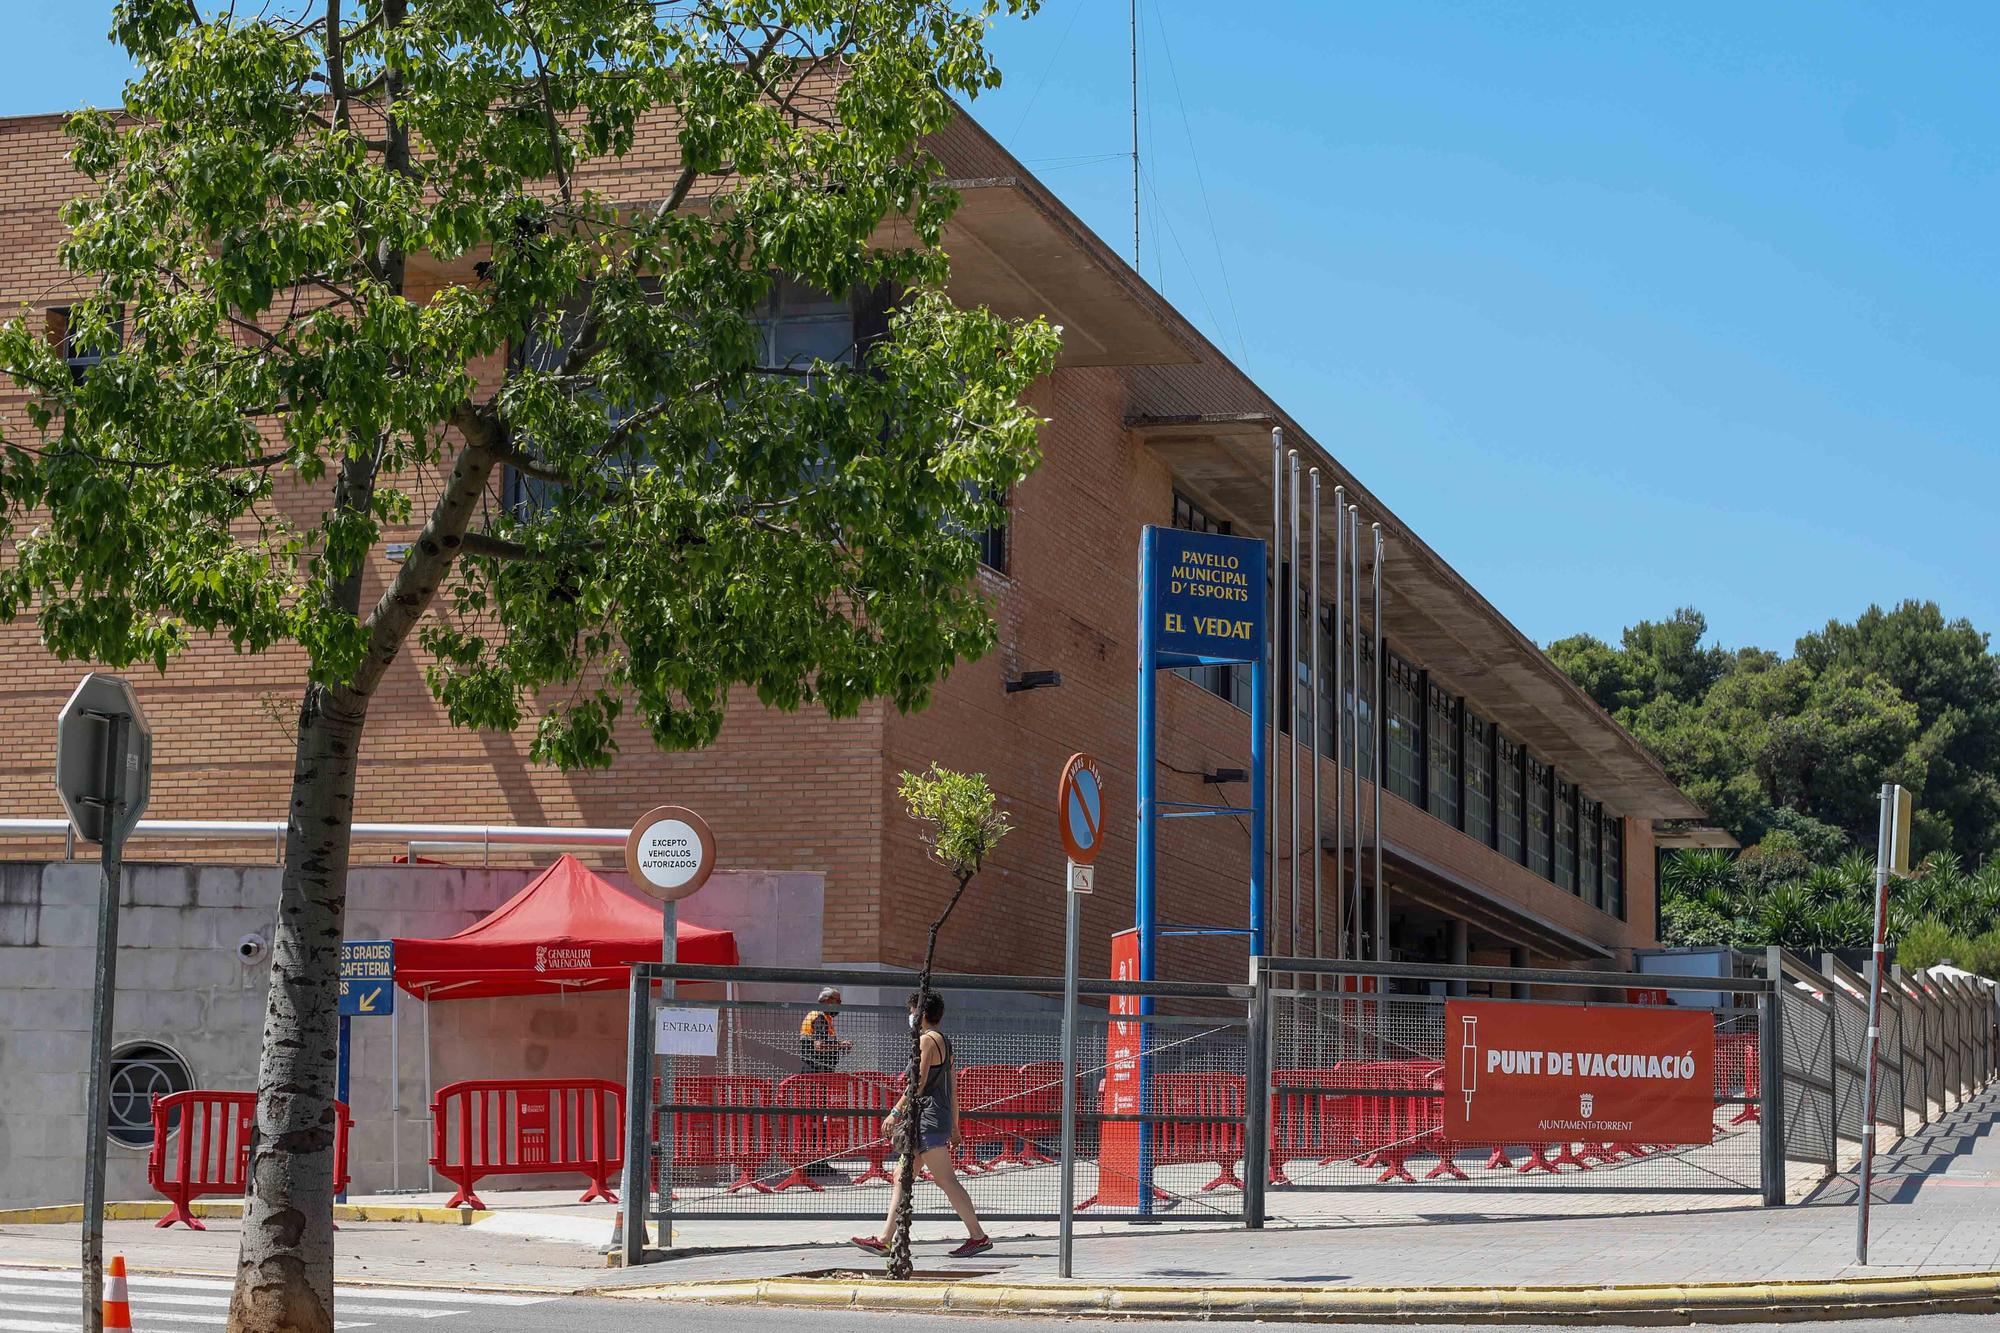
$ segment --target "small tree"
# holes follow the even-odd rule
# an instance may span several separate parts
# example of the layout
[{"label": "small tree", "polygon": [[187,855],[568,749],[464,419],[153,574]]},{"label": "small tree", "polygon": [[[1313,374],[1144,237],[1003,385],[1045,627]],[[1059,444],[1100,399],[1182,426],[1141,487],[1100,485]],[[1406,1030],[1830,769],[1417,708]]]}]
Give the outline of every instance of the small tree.
[{"label": "small tree", "polygon": [[[942,673],[993,642],[971,535],[998,520],[1006,491],[1033,467],[1038,420],[1019,400],[1054,363],[1054,331],[951,304],[941,239],[957,198],[924,142],[999,78],[984,43],[996,14],[1033,12],[1032,0],[119,0],[112,33],[138,67],[121,112],[73,116],[71,161],[90,184],[65,210],[69,349],[101,358],[77,374],[38,319],[0,329],[0,373],[12,390],[0,423],[0,621],[31,613],[59,657],[158,666],[205,636],[298,663],[296,745],[232,1331],[332,1329],[332,1148],[337,966],[357,774],[370,707],[398,657],[420,642],[428,682],[454,725],[509,730],[533,722],[533,759],[566,768],[609,764],[627,707],[657,746],[686,750],[715,740],[736,686],[774,707],[851,714],[871,697],[919,708]],[[868,311],[853,346],[800,357],[769,346],[756,317],[779,281],[795,281]],[[371,559],[392,524],[414,528],[401,564]],[[678,150],[666,164],[623,161],[664,135]]]},{"label": "small tree", "polygon": [[923,963],[917,979],[918,1011],[912,1018],[900,1172],[905,1185],[891,1229],[888,1276],[901,1281],[911,1276],[910,1236],[917,1161],[921,1148],[920,1076],[921,1072],[921,1014],[928,1000],[937,939],[969,885],[997,844],[1012,828],[983,775],[959,773],[934,764],[925,774],[902,773],[899,789],[911,816],[924,826],[923,838],[933,857],[948,870],[956,885],[944,908],[930,926]]}]

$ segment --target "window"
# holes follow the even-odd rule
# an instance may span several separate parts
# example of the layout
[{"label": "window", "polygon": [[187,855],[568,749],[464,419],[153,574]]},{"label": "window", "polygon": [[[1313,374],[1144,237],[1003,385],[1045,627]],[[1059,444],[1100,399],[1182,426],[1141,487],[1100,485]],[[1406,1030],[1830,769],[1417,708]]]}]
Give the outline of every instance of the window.
[{"label": "window", "polygon": [[[758,366],[767,369],[799,369],[815,361],[852,365],[857,361],[857,332],[873,310],[874,295],[858,291],[851,297],[833,297],[793,278],[778,276],[772,283],[760,307],[750,315]],[[582,321],[588,295],[582,294],[558,310],[553,333],[545,322],[537,324],[510,352],[514,366],[549,371],[560,366]],[[502,486],[505,503],[519,515],[547,505],[560,486],[523,476],[509,468]],[[982,562],[1004,570],[1006,535],[1002,529],[977,535]],[[629,416],[637,405],[607,405],[607,415],[614,424]],[[986,557],[998,552],[1003,563],[995,564]]]},{"label": "window", "polygon": [[758,366],[766,368],[804,368],[816,361],[852,365],[855,359],[856,321],[853,304],[848,298],[832,296],[795,279],[780,276],[772,284],[761,309],[751,319],[758,334]]},{"label": "window", "polygon": [[[1176,668],[1175,672],[1214,694],[1247,711],[1251,707],[1249,665],[1219,665]],[[1216,519],[1197,502],[1176,489],[1173,494],[1173,528],[1228,536],[1232,530],[1229,521]]]},{"label": "window", "polygon": [[1578,831],[1580,895],[1594,907],[1602,908],[1600,819],[1601,805],[1584,797],[1580,801]]},{"label": "window", "polygon": [[1494,734],[1497,785],[1496,802],[1496,849],[1518,865],[1524,863],[1525,847],[1523,836],[1524,803],[1523,752],[1520,746],[1496,730]]},{"label": "window", "polygon": [[134,1042],[115,1048],[110,1058],[108,1090],[109,1111],[108,1134],[112,1141],[135,1148],[150,1147],[154,1139],[151,1109],[153,1097],[194,1088],[194,1076],[185,1061],[169,1048],[154,1042]]},{"label": "window", "polygon": [[1602,821],[1602,877],[1604,910],[1621,920],[1626,918],[1623,872],[1624,820],[1605,810]]},{"label": "window", "polygon": [[1551,770],[1530,754],[1525,760],[1526,776],[1526,835],[1527,849],[1526,864],[1530,870],[1546,878],[1551,878],[1552,822],[1550,780]]},{"label": "window", "polygon": [[1558,776],[1554,783],[1554,881],[1558,887],[1574,894],[1578,891],[1576,844],[1576,788]]},{"label": "window", "polygon": [[[988,527],[973,534],[980,564],[997,573],[1006,574],[1008,567],[1010,525],[1004,516]],[[1003,511],[1008,511],[1009,499],[1004,493],[997,501]]]},{"label": "window", "polygon": [[1424,695],[1422,672],[1391,653],[1388,657],[1384,723],[1387,734],[1385,743],[1387,790],[1414,804],[1422,805],[1422,716]]},{"label": "window", "polygon": [[97,347],[86,344],[78,331],[72,326],[71,309],[65,306],[48,309],[46,328],[49,341],[59,346],[74,382],[81,383],[89,369],[100,363],[122,344],[123,325],[122,314],[113,319],[107,346]]},{"label": "window", "polygon": [[1461,742],[1458,699],[1438,685],[1428,687],[1428,705],[1425,750],[1428,766],[1427,804],[1431,814],[1455,828],[1460,826],[1460,808]]},{"label": "window", "polygon": [[1468,835],[1489,846],[1493,845],[1495,826],[1494,813],[1492,729],[1486,721],[1462,707],[1464,747],[1463,759],[1465,802],[1463,828]]}]

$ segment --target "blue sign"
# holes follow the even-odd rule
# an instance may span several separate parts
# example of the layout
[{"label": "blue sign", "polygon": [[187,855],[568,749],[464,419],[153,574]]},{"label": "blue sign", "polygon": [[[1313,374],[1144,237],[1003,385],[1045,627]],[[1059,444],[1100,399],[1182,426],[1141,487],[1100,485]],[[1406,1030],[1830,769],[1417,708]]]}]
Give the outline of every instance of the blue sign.
[{"label": "blue sign", "polygon": [[394,965],[394,942],[390,940],[343,941],[341,945],[338,1012],[341,1017],[392,1016],[395,1006]]},{"label": "blue sign", "polygon": [[1254,662],[1263,658],[1267,599],[1265,543],[1241,537],[1148,525],[1144,533],[1146,606],[1156,667]]},{"label": "blue sign", "polygon": [[1087,768],[1079,768],[1071,783],[1066,814],[1071,839],[1078,846],[1086,850],[1094,850],[1101,824],[1101,793],[1095,772]]}]

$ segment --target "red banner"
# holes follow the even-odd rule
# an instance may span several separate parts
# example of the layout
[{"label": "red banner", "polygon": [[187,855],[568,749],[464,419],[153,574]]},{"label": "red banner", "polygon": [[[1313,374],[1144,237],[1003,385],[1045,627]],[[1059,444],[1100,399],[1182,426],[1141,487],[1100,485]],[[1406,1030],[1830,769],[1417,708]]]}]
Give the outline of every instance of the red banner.
[{"label": "red banner", "polygon": [[1705,1012],[1654,1006],[1567,1005],[1450,1000],[1446,1005],[1445,1128],[1447,1138],[1470,1143],[1625,1141],[1667,1144],[1705,1144],[1712,1140],[1715,1079],[1713,1016]]},{"label": "red banner", "polygon": [[[1104,1207],[1137,1207],[1139,1200],[1139,1161],[1142,1124],[1127,1121],[1103,1124],[1096,1201]],[[1108,1025],[1106,1070],[1101,1097],[1102,1114],[1134,1115],[1141,1113],[1140,1086],[1142,1024],[1130,1021],[1113,1021]],[[1111,978],[1119,982],[1139,979],[1139,943],[1137,930],[1124,930],[1111,937]],[[1141,1011],[1141,996],[1113,995],[1109,1003],[1111,1015],[1137,1017]]]}]

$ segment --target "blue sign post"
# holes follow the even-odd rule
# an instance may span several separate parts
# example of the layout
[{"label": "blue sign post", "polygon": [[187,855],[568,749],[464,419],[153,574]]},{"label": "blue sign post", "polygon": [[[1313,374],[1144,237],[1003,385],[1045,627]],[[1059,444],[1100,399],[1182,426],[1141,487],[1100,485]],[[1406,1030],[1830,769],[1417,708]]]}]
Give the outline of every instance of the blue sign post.
[{"label": "blue sign post", "polygon": [[[1268,671],[1267,558],[1265,543],[1253,539],[1149,525],[1142,530],[1138,683],[1138,828],[1135,912],[1141,980],[1154,980],[1159,927],[1156,910],[1156,845],[1160,819],[1248,815],[1250,842],[1247,928],[1199,925],[1170,925],[1168,934],[1227,934],[1247,936],[1252,956],[1265,954],[1265,815],[1267,800]],[[1168,668],[1246,664],[1251,665],[1251,797],[1249,807],[1158,800],[1156,793],[1156,672]],[[1152,1202],[1150,1135],[1141,1135],[1139,1209],[1150,1213]],[[1141,1032],[1140,1105],[1149,1107],[1148,1034]],[[1151,997],[1142,1000],[1141,1013],[1152,1012]]]},{"label": "blue sign post", "polygon": [[[354,1017],[392,1017],[395,1007],[394,964],[394,940],[343,941],[341,945],[338,1002],[339,1023],[337,1069],[337,1100],[349,1105],[351,1024]],[[343,1190],[338,1199],[345,1202]]]}]

